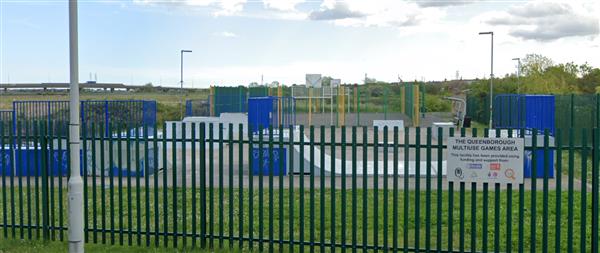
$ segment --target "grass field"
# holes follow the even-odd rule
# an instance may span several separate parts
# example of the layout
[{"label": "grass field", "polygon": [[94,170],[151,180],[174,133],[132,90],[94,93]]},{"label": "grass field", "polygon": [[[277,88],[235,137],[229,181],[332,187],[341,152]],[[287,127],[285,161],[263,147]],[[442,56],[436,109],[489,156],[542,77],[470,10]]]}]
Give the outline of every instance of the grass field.
[{"label": "grass field", "polygon": [[[322,192],[314,189],[314,217],[310,207],[311,193],[308,189],[302,194],[296,188],[291,202],[289,189],[274,191],[270,202],[266,181],[262,199],[256,189],[251,200],[247,188],[242,191],[243,204],[240,210],[240,190],[234,189],[230,199],[229,189],[211,191],[213,199],[207,205],[207,232],[215,237],[208,243],[217,248],[229,248],[229,236],[233,236],[232,248],[237,248],[241,220],[244,237],[250,237],[249,230],[252,226],[254,239],[261,238],[265,239],[263,246],[268,249],[270,231],[273,235],[275,249],[279,248],[278,238],[299,240],[302,235],[304,241],[329,242],[335,232],[335,243],[341,243],[343,234],[347,245],[351,245],[353,236],[357,237],[357,244],[384,245],[392,246],[396,237],[398,245],[424,248],[427,244],[436,249],[437,235],[441,235],[442,248],[470,249],[473,235],[476,249],[482,250],[484,244],[491,250],[497,245],[502,252],[509,247],[515,250],[519,247],[519,224],[523,225],[523,248],[528,249],[535,240],[536,251],[542,248],[546,234],[548,249],[555,248],[556,230],[560,229],[560,251],[566,251],[569,245],[577,249],[585,242],[584,251],[589,251],[591,236],[591,194],[587,194],[583,203],[581,191],[573,191],[573,203],[569,202],[567,189],[561,193],[560,217],[557,224],[556,191],[548,192],[548,217],[544,217],[543,192],[538,192],[533,203],[531,191],[524,191],[523,219],[519,221],[519,190],[512,191],[510,210],[508,192],[503,190],[496,193],[491,185],[486,204],[483,191],[473,196],[469,185],[465,186],[464,195],[460,194],[461,189],[457,184],[452,195],[452,207],[450,203],[450,192],[443,191],[441,197],[442,209],[437,208],[438,193],[431,191],[429,209],[426,201],[427,191],[399,191],[397,198],[397,223],[394,222],[394,191],[387,191],[387,201],[384,190],[356,190],[356,202],[352,201],[352,191],[348,190],[343,202],[341,189],[335,191],[335,208],[330,189]],[[167,242],[169,247],[173,247],[174,238],[163,234],[165,226],[172,233],[177,220],[177,232],[190,234],[187,238],[178,237],[178,248],[183,249],[182,244],[185,239],[189,249],[193,239],[190,235],[200,233],[199,221],[201,217],[199,195],[196,190],[196,210],[192,206],[192,190],[158,188],[158,203],[154,199],[154,191],[149,189],[147,202],[145,188],[141,189],[139,196],[134,188],[123,187],[120,200],[118,187],[110,196],[110,189],[97,189],[95,203],[91,198],[92,190],[88,189],[87,227],[100,229],[97,233],[89,232],[86,237],[91,243],[144,246],[147,242],[153,247],[157,241],[161,248]],[[31,223],[35,223],[39,217],[36,213],[35,194],[31,194],[31,209],[28,209],[26,191],[21,194],[15,188],[14,195],[7,187],[0,216],[10,224],[14,213],[15,224],[19,224],[21,216],[27,224],[31,210]],[[50,218],[54,226],[66,226],[66,192],[62,190],[62,203],[57,202],[59,193],[55,190],[51,193]],[[30,232],[33,239],[39,236],[40,230],[4,228],[0,227],[0,238],[28,238]],[[569,231],[568,211],[572,212],[572,231]],[[51,231],[51,238],[60,239],[60,231]],[[242,251],[250,250],[248,241],[244,241]],[[304,213],[300,215],[301,194],[304,198],[303,207]],[[112,232],[101,233],[103,224],[106,229],[114,228]],[[250,216],[249,199],[253,203],[252,216]],[[356,210],[356,220],[352,219],[354,202]],[[156,223],[158,223],[159,236],[155,238]],[[290,203],[293,203],[293,216],[290,216]],[[418,210],[416,206],[417,193],[420,200]],[[508,230],[512,235],[511,240],[506,239]],[[547,234],[542,230],[547,220]],[[174,193],[178,196],[174,206],[173,201]],[[13,242],[5,247],[18,247]],[[289,251],[288,245],[282,245],[285,251]],[[487,244],[483,240],[483,235],[487,235]],[[253,248],[257,249],[261,244],[255,243]],[[394,236],[395,223],[398,235]],[[146,228],[151,230],[146,238]],[[206,199],[211,200],[209,190]],[[484,221],[488,231],[484,233]],[[533,212],[537,218],[532,222]],[[534,228],[535,239],[531,236]],[[497,218],[495,210],[500,210]],[[186,202],[182,202],[184,193]],[[254,223],[250,226],[250,217]],[[436,215],[439,209],[441,216]],[[103,193],[106,199],[101,199]],[[438,234],[438,224],[441,230]]]},{"label": "grass field", "polygon": [[[68,242],[31,240],[9,239],[4,239],[4,238],[0,240],[0,253],[36,253],[40,252],[51,253],[68,252]],[[131,246],[105,245],[99,244],[88,244],[85,245],[85,251],[91,253],[104,253],[127,252],[134,253],[138,252],[159,253],[169,253],[182,252],[197,253],[220,252],[234,252],[236,251],[224,250],[214,250],[188,249],[184,250],[169,248],[154,248]]]}]

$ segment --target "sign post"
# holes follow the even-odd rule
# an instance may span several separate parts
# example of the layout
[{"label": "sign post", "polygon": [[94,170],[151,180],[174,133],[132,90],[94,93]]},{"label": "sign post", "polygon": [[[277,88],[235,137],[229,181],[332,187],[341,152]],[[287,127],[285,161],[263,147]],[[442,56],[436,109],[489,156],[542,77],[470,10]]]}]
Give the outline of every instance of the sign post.
[{"label": "sign post", "polygon": [[524,140],[520,138],[486,138],[464,137],[450,137],[448,140],[448,146],[447,153],[448,163],[447,180],[453,182],[497,183],[504,184],[519,184],[523,183],[524,173]]}]

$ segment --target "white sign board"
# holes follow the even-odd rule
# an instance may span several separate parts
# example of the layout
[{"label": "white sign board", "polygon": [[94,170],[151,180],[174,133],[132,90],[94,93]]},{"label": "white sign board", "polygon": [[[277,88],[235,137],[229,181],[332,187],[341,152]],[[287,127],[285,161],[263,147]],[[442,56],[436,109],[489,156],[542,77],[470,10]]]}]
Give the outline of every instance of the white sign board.
[{"label": "white sign board", "polygon": [[448,181],[455,182],[464,182],[514,184],[519,184],[523,183],[524,171],[524,140],[520,138],[485,138],[463,137],[449,137],[447,144],[447,162],[448,166],[447,177]]},{"label": "white sign board", "polygon": [[330,84],[331,87],[339,87],[341,83],[341,79],[331,79]]},{"label": "white sign board", "polygon": [[321,74],[306,74],[306,86],[316,88],[320,88],[322,85],[322,79]]}]

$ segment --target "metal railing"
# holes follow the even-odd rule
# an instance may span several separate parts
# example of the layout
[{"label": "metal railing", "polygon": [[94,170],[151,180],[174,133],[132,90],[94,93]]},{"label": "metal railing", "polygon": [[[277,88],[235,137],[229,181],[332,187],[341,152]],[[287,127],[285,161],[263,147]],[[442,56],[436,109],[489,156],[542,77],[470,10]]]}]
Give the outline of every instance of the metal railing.
[{"label": "metal railing", "polygon": [[[532,177],[517,185],[448,182],[443,174],[447,134],[440,129],[423,128],[383,129],[361,127],[343,128],[268,128],[263,131],[248,131],[241,125],[227,127],[202,123],[192,125],[193,131],[172,127],[172,138],[167,138],[166,128],[145,127],[143,133],[121,126],[98,124],[82,128],[82,173],[84,177],[85,240],[89,243],[143,245],[150,247],[173,247],[232,248],[245,250],[314,251],[418,251],[461,252],[465,251],[598,252],[599,129],[581,130],[581,145],[574,145],[574,130],[555,130],[556,143],[550,143],[548,131],[540,135],[533,129],[531,145],[525,148],[531,152]],[[0,136],[1,177],[0,237],[9,238],[66,240],[66,204],[67,156],[60,155],[67,147],[65,136],[53,134],[51,127],[40,121],[24,131],[8,131],[9,135]],[[488,137],[488,132],[478,133],[476,129],[463,129],[455,135]],[[537,173],[540,154],[544,175]],[[508,135],[518,139],[517,132],[509,129]],[[571,136],[567,144],[562,141],[561,135]],[[555,172],[552,179],[549,172],[553,168]]]}]

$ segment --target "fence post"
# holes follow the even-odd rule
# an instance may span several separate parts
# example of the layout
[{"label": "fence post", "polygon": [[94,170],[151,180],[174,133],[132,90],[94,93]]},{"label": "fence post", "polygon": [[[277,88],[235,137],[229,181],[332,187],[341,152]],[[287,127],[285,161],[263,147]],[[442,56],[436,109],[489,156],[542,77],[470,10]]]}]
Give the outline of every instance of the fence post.
[{"label": "fence post", "polygon": [[47,125],[45,120],[42,124],[41,139],[41,148],[40,150],[42,155],[41,164],[42,188],[42,234],[44,240],[49,240],[50,238],[49,222],[48,193],[48,168],[49,164],[48,161],[47,136]]},{"label": "fence post", "polygon": [[599,183],[600,177],[599,179],[600,170],[599,172],[600,146],[600,94],[596,94],[596,127],[594,130],[594,144],[593,149],[594,160],[595,164],[593,165],[592,174],[592,252],[599,252],[599,247],[598,243],[599,239],[599,218],[600,220],[599,214],[600,196],[599,187],[600,187]]},{"label": "fence post", "polygon": [[596,123],[595,127],[598,128],[600,128],[600,94],[596,94],[596,105],[595,110],[596,116],[595,114]]},{"label": "fence post", "polygon": [[599,161],[598,161],[600,154],[599,150],[600,148],[600,132],[598,127],[595,127],[593,133],[593,150],[592,157],[593,155],[592,166],[592,223],[591,248],[591,252],[598,252],[599,250],[598,246],[599,236],[598,237],[599,229],[598,223],[599,217],[599,211],[598,213],[599,205],[599,196],[598,187]]},{"label": "fence post", "polygon": [[574,94],[571,94],[570,99],[570,128],[573,128],[574,126]]}]

